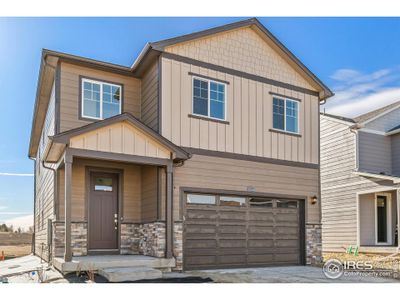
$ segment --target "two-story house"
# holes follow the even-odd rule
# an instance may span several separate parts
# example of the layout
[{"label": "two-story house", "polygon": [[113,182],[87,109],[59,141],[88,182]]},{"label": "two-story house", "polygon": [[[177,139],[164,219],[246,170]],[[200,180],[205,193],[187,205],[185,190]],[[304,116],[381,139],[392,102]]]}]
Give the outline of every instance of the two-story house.
[{"label": "two-story house", "polygon": [[132,66],[127,67],[47,50],[43,52],[33,119],[29,155],[35,162],[35,253],[53,261],[63,271],[93,255],[124,256],[125,262],[139,254],[158,258],[169,267],[188,270],[193,269],[314,263],[321,259],[321,208],[319,182],[319,103],[332,95],[331,91],[255,18],[195,33],[147,44]]},{"label": "two-story house", "polygon": [[359,246],[360,251],[369,252],[394,252],[398,246],[400,186],[400,101],[354,118],[347,118],[326,114],[321,114],[321,174],[323,237],[323,251],[335,252],[342,251],[350,246]]}]

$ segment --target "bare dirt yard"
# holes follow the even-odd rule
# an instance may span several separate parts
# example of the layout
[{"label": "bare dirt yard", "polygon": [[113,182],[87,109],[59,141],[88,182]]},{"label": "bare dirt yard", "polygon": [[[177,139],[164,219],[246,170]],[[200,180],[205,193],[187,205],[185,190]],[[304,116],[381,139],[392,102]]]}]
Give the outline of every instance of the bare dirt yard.
[{"label": "bare dirt yard", "polygon": [[4,254],[6,259],[18,257],[27,255],[31,253],[32,234],[28,233],[20,233],[0,232],[0,257],[4,251]]}]

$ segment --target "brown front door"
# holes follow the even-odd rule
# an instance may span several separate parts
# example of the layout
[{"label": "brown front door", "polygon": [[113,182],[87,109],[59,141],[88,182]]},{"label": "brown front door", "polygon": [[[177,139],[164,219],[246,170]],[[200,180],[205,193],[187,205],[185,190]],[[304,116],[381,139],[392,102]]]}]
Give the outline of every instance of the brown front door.
[{"label": "brown front door", "polygon": [[90,176],[89,209],[88,227],[89,233],[89,251],[118,251],[118,225],[116,221],[118,220],[118,175],[110,173],[97,173],[92,172]]}]

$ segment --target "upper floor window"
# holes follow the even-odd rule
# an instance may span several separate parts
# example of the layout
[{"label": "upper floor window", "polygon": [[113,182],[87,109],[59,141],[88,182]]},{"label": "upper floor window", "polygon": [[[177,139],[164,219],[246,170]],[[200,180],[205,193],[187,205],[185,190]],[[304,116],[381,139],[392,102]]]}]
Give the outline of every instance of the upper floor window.
[{"label": "upper floor window", "polygon": [[193,114],[203,116],[220,120],[225,120],[226,116],[226,88],[224,83],[220,83],[215,81],[193,77]]},{"label": "upper floor window", "polygon": [[121,96],[122,86],[114,84],[97,81],[89,79],[82,79],[82,117],[96,119],[105,119],[121,113],[121,104],[122,100]]},{"label": "upper floor window", "polygon": [[293,100],[274,97],[273,100],[273,128],[276,129],[293,133],[299,133],[299,114],[298,110],[299,108],[298,101]]}]

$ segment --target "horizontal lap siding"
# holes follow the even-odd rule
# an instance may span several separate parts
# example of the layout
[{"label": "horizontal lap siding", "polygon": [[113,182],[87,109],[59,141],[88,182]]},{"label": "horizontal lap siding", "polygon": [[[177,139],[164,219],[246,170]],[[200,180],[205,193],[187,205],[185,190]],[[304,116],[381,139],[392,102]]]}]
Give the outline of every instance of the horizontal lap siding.
[{"label": "horizontal lap siding", "polygon": [[143,123],[147,125],[154,130],[158,132],[158,110],[158,94],[159,78],[158,59],[147,71],[143,76],[142,80],[141,93],[141,119]]},{"label": "horizontal lap siding", "polygon": [[400,176],[400,134],[397,134],[391,137],[392,141],[391,143],[392,161],[392,171],[394,175]]},{"label": "horizontal lap siding", "polygon": [[[49,105],[47,111],[41,137],[39,144],[38,155],[36,158],[36,188],[35,186],[36,193],[35,220],[35,244],[36,254],[40,255],[47,259],[47,251],[45,247],[42,254],[42,244],[47,245],[47,235],[48,219],[54,219],[54,175],[52,171],[42,167],[42,161],[44,152],[49,141],[48,136],[54,135],[55,121],[55,91],[54,84],[50,96]],[[55,166],[49,165],[50,168]]]},{"label": "horizontal lap siding", "polygon": [[322,231],[323,251],[344,251],[344,247],[357,244],[357,193],[387,185],[390,189],[391,183],[370,179],[353,174],[356,167],[356,139],[355,134],[350,131],[349,125],[337,121],[329,117],[321,116],[321,191],[322,213]]},{"label": "horizontal lap siding", "polygon": [[[181,219],[180,187],[226,190],[244,192],[251,190],[261,193],[284,194],[302,197],[306,196],[310,197],[318,194],[318,170],[254,162],[198,155],[192,155],[194,156],[181,167],[176,167],[174,171],[174,218],[178,220]],[[306,200],[306,222],[318,223],[320,221],[319,204],[311,205]]]},{"label": "horizontal lap siding", "polygon": [[[318,164],[318,130],[319,102],[317,97],[264,83],[259,82],[168,59],[162,57],[162,135],[169,139],[176,144],[180,146],[240,154]],[[189,72],[199,74],[230,82],[227,86],[227,120],[229,124],[217,123],[213,121],[195,119],[188,116],[192,111],[192,77]],[[272,96],[270,92],[282,94],[288,96],[303,100],[299,103],[300,137],[293,136],[269,131],[272,127]]]},{"label": "horizontal lap siding", "polygon": [[66,63],[61,63],[60,94],[60,132],[90,124],[90,121],[79,119],[79,108],[81,104],[81,100],[79,97],[80,84],[79,80],[79,76],[87,77],[99,80],[109,81],[123,85],[123,110],[132,114],[136,117],[140,119],[140,104],[141,92],[140,88],[141,84],[140,79],[125,76],[74,65]]}]

